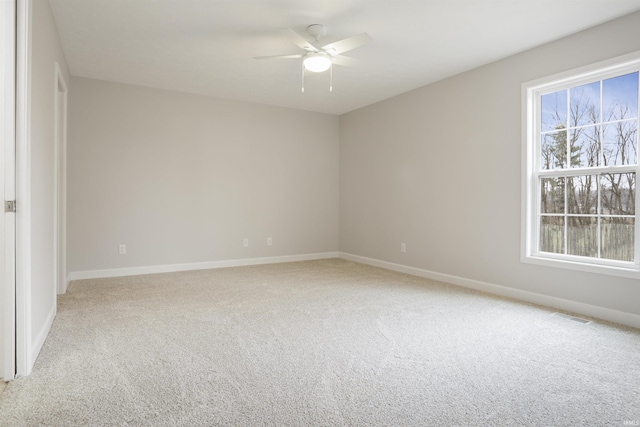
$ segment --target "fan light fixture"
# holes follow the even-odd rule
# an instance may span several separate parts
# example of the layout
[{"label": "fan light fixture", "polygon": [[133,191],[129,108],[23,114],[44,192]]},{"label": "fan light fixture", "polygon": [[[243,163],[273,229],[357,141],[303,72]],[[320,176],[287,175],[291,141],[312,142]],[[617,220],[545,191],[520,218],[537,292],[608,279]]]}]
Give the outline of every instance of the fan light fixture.
[{"label": "fan light fixture", "polygon": [[305,56],[303,60],[304,68],[309,71],[318,73],[319,72],[323,72],[327,70],[331,67],[332,63],[331,59],[329,55],[324,53],[310,53]]}]

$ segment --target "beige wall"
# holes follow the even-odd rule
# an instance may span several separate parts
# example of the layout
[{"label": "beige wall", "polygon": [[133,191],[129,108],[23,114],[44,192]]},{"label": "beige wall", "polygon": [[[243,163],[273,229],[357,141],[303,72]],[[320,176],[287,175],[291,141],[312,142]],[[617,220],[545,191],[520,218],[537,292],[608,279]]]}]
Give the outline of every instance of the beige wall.
[{"label": "beige wall", "polygon": [[[75,272],[340,251],[351,254],[640,315],[640,288],[634,280],[520,263],[521,197],[521,84],[526,81],[596,62],[640,49],[640,14],[634,14],[561,40],[338,117],[73,77],[70,106],[68,179],[68,272]],[[128,255],[117,255],[120,243],[127,244]],[[400,242],[407,242],[407,254],[400,253]],[[242,248],[242,238],[250,239],[250,248]],[[275,239],[272,248],[265,245],[267,236]]]},{"label": "beige wall", "polygon": [[[342,252],[575,301],[640,315],[640,287],[635,280],[529,265],[520,262],[521,200],[521,84],[527,81],[610,58],[640,49],[640,12],[561,40],[341,116],[340,187],[340,248]],[[407,242],[407,253],[400,253],[400,242]]]},{"label": "beige wall", "polygon": [[[48,1],[42,0],[33,0],[32,5],[31,33],[32,41],[30,149],[28,155],[31,203],[30,210],[30,255],[31,260],[29,292],[30,320],[31,327],[29,348],[33,362],[50,326],[55,312],[56,292],[54,277],[54,171],[55,153],[54,102],[56,86],[55,79],[55,63],[58,62],[67,83],[70,79],[64,54],[61,47],[57,30]],[[29,225],[18,221],[18,227]]]},{"label": "beige wall", "polygon": [[[193,95],[74,77],[70,100],[68,174],[68,272],[72,272],[318,253],[338,250],[339,120],[337,116],[243,103]],[[127,255],[118,255],[118,244],[127,244]],[[266,237],[273,237],[273,246],[267,248]],[[241,245],[245,237],[251,242],[247,249]]]}]

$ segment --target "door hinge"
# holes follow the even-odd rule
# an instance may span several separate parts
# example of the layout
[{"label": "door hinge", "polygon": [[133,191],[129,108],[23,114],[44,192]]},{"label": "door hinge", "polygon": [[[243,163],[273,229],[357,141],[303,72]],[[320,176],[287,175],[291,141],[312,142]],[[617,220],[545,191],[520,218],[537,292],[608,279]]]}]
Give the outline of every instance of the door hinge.
[{"label": "door hinge", "polygon": [[5,201],[5,212],[8,213],[15,213],[16,211],[16,201],[14,200],[10,200],[12,201]]}]

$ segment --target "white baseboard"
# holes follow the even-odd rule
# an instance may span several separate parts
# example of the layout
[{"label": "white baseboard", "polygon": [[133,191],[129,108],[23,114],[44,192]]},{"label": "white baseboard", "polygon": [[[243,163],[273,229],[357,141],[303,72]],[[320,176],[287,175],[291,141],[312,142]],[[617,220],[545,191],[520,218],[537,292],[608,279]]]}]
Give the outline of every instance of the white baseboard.
[{"label": "white baseboard", "polygon": [[431,271],[379,260],[341,252],[338,256],[343,259],[426,278],[506,297],[550,307],[608,321],[633,327],[640,328],[640,315],[587,304],[532,292],[446,274]]},{"label": "white baseboard", "polygon": [[117,277],[150,274],[175,272],[233,267],[291,262],[325,259],[340,257],[338,252],[326,252],[320,253],[282,256],[215,261],[195,263],[149,266],[96,270],[92,270],[72,272],[67,276],[67,283],[76,280]]},{"label": "white baseboard", "polygon": [[[640,328],[640,315],[611,309],[509,287],[398,264],[341,252],[327,252],[323,253],[216,261],[197,263],[164,265],[70,272],[66,283],[77,280],[161,273],[209,269],[301,261],[335,258],[343,259],[452,284],[497,295],[533,303],[633,327]],[[55,310],[50,315],[45,326],[34,343],[32,354],[37,355],[52,324]]]},{"label": "white baseboard", "polygon": [[30,359],[27,364],[27,371],[24,375],[29,375],[41,350],[44,343],[50,331],[54,321],[56,314],[57,306],[54,304],[47,316],[44,325],[38,333],[31,345],[30,352]]}]

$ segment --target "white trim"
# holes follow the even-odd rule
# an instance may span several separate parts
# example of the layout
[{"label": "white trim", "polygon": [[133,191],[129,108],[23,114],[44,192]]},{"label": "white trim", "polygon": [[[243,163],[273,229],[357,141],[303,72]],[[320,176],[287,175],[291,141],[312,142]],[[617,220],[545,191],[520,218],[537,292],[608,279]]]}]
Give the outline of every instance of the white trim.
[{"label": "white trim", "polygon": [[54,321],[56,314],[56,304],[51,309],[47,316],[44,324],[42,328],[38,333],[33,343],[32,343],[30,356],[31,364],[32,365],[34,364],[50,331]]},{"label": "white trim", "polygon": [[[64,294],[66,290],[66,249],[66,164],[67,142],[67,115],[68,89],[58,62],[54,63],[54,129],[55,151],[54,156],[55,162],[54,171],[55,175],[54,182],[54,281],[56,285],[54,290],[55,294]],[[62,119],[62,129],[58,128]]]},{"label": "white trim", "polygon": [[17,202],[16,231],[16,375],[21,376],[29,375],[34,362],[32,358],[31,303],[31,123],[31,107],[32,39],[31,35],[32,17],[32,0],[24,0],[17,3],[17,63],[16,86],[16,198]]},{"label": "white trim", "polygon": [[79,271],[69,273],[66,281],[69,282],[77,280],[116,277],[151,274],[209,269],[268,264],[303,261],[338,258],[339,252],[326,252],[322,253],[256,258],[214,261],[197,263],[178,264],[123,268],[111,269]]},{"label": "white trim", "polygon": [[[580,257],[562,254],[550,254],[538,252],[538,231],[537,219],[539,210],[538,176],[576,176],[580,175],[630,171],[640,175],[640,165],[604,166],[599,167],[538,171],[538,163],[540,158],[537,119],[541,115],[539,98],[541,94],[548,93],[575,85],[579,85],[601,80],[630,72],[637,72],[640,67],[640,50],[632,53],[553,75],[522,83],[521,88],[521,136],[522,140],[521,173],[521,262],[532,264],[636,279],[640,279],[640,225],[636,221],[635,236],[635,258],[633,262],[623,262],[598,258]],[[636,220],[640,210],[640,199],[636,198]]]},{"label": "white trim", "polygon": [[[625,70],[630,71],[640,63],[640,51],[636,51],[630,53],[573,69],[558,73],[550,76],[546,76],[523,83],[523,87],[533,87],[544,86],[550,93],[565,87],[570,82],[577,81],[576,85],[586,84],[603,78],[593,76],[607,75],[610,77],[616,75],[620,71],[624,74]],[[579,76],[578,80],[575,76]]]},{"label": "white trim", "polygon": [[[0,101],[0,117],[2,130],[0,148],[0,200],[15,200],[15,67],[16,1],[2,1],[0,15],[0,25],[3,33],[1,37],[0,56],[8,60],[2,64],[3,68],[0,72],[3,97]],[[0,267],[2,271],[0,275],[0,315],[2,319],[0,323],[0,380],[9,381],[15,378],[15,220],[15,213],[5,213],[3,208],[0,218]]]},{"label": "white trim", "polygon": [[555,308],[638,328],[640,328],[640,315],[620,311],[564,299],[532,292],[442,273],[422,269],[342,252],[327,252],[321,253],[272,257],[229,260],[182,264],[165,265],[70,272],[68,281],[151,274],[256,265],[314,260],[338,258],[439,281],[510,298]]},{"label": "white trim", "polygon": [[633,327],[640,328],[640,315],[587,304],[523,290],[461,277],[422,269],[360,256],[341,252],[339,258],[395,271],[444,282],[467,288],[550,307],[612,322]]}]

